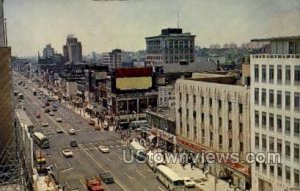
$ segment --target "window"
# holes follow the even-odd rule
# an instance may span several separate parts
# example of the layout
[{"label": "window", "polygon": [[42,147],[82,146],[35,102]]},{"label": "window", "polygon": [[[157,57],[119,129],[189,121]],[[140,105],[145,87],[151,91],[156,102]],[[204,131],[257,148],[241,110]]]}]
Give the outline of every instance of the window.
[{"label": "window", "polygon": [[228,127],[231,132],[232,129],[232,120],[229,120],[228,123]]},{"label": "window", "polygon": [[262,82],[266,82],[266,65],[262,65]]},{"label": "window", "polygon": [[262,128],[266,128],[266,112],[262,112]]},{"label": "window", "polygon": [[300,93],[295,93],[294,102],[294,110],[296,111],[300,111]]},{"label": "window", "polygon": [[196,95],[193,95],[193,103],[196,104]]},{"label": "window", "polygon": [[294,161],[299,161],[299,153],[300,155],[299,150],[299,144],[294,144]]},{"label": "window", "polygon": [[285,92],[285,107],[288,111],[290,108],[290,100],[291,96],[290,98],[290,92]]},{"label": "window", "polygon": [[294,184],[295,186],[299,186],[299,170],[295,169],[294,170]]},{"label": "window", "polygon": [[210,125],[213,125],[213,116],[211,115],[210,114],[209,119]]},{"label": "window", "polygon": [[285,156],[288,160],[290,157],[290,153],[291,155],[290,150],[290,142],[286,141],[285,142]]},{"label": "window", "polygon": [[255,88],[255,95],[254,93],[255,97],[254,95],[255,99],[255,104],[257,104],[258,106],[259,102],[259,88]]},{"label": "window", "polygon": [[299,137],[300,123],[300,119],[295,118],[294,121],[294,136]]},{"label": "window", "polygon": [[193,117],[195,120],[196,117],[196,113],[197,115],[196,111],[193,111]]},{"label": "window", "polygon": [[273,177],[274,173],[274,166],[272,165],[270,165],[270,173]]},{"label": "window", "polygon": [[204,139],[205,136],[205,130],[203,128],[201,131],[202,134],[201,134]]},{"label": "window", "polygon": [[212,98],[209,98],[209,106],[212,107]]},{"label": "window", "polygon": [[222,144],[222,135],[219,135],[219,144]]},{"label": "window", "polygon": [[282,132],[282,117],[279,115],[277,115],[277,132]]},{"label": "window", "polygon": [[190,95],[186,94],[186,101],[188,104],[189,100],[189,96]]},{"label": "window", "polygon": [[269,107],[274,107],[274,90],[269,90]]},{"label": "window", "polygon": [[230,113],[232,110],[232,103],[230,102],[228,102],[228,109]]},{"label": "window", "polygon": [[262,149],[265,150],[266,150],[267,144],[266,139],[266,135],[262,135]]},{"label": "window", "polygon": [[255,148],[258,149],[259,149],[259,134],[257,133],[255,133]]},{"label": "window", "polygon": [[286,67],[285,72],[285,82],[286,84],[290,84],[291,76],[291,71],[290,66],[286,66],[285,69]]},{"label": "window", "polygon": [[265,107],[266,103],[266,89],[263,88],[262,91],[262,99],[261,97],[262,101],[262,103],[261,101],[262,105],[264,105]]},{"label": "window", "polygon": [[204,97],[201,97],[201,105],[204,105]]},{"label": "window", "polygon": [[290,117],[285,117],[285,133],[286,135],[290,135]]},{"label": "window", "polygon": [[281,108],[282,106],[282,96],[281,91],[277,91],[277,108]]},{"label": "window", "polygon": [[273,131],[274,129],[274,115],[273,114],[269,114],[269,130]]},{"label": "window", "polygon": [[289,182],[290,182],[291,178],[290,167],[286,166],[285,168],[286,172],[286,181]]},{"label": "window", "polygon": [[274,75],[274,70],[273,65],[269,65],[269,83],[273,83]]},{"label": "window", "polygon": [[281,156],[282,152],[282,144],[281,139],[277,139],[277,154],[278,152]]},{"label": "window", "polygon": [[232,147],[232,140],[233,139],[229,138],[229,149],[233,148]]},{"label": "window", "polygon": [[239,133],[243,133],[243,123],[239,123]]},{"label": "window", "polygon": [[294,72],[295,85],[299,85],[300,83],[300,66],[295,66],[295,74]]},{"label": "window", "polygon": [[222,118],[219,118],[219,127],[222,127]]},{"label": "window", "polygon": [[210,132],[210,141],[214,140],[213,139],[213,132]]},{"label": "window", "polygon": [[222,101],[220,100],[218,100],[218,108],[221,109],[222,107]]},{"label": "window", "polygon": [[283,66],[279,65],[277,67],[277,83],[280,84],[282,83],[282,67]]},{"label": "window", "polygon": [[239,147],[240,145],[240,152],[243,152],[243,142],[240,142]]},{"label": "window", "polygon": [[281,164],[278,164],[277,167],[277,176],[281,178],[282,176],[282,168]]},{"label": "window", "polygon": [[255,111],[255,126],[258,127],[259,127],[259,111]]},{"label": "window", "polygon": [[242,114],[243,112],[243,105],[241,104],[239,104],[239,113]]},{"label": "window", "polygon": [[258,82],[259,80],[259,65],[255,65],[254,69],[255,67],[254,71],[255,75],[254,73],[255,81]]},{"label": "window", "polygon": [[197,128],[198,127],[194,126],[194,139],[198,138],[197,137]]},{"label": "window", "polygon": [[204,113],[201,113],[201,120],[204,121]]},{"label": "window", "polygon": [[269,139],[269,151],[272,152],[274,151],[274,139],[275,138],[271,137]]},{"label": "window", "polygon": [[179,93],[179,98],[180,102],[182,99],[182,95],[183,94]]}]

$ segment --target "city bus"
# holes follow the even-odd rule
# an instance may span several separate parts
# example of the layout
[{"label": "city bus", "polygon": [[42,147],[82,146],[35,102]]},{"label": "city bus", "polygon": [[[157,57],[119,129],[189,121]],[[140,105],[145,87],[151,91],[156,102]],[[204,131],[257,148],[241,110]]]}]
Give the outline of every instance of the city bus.
[{"label": "city bus", "polygon": [[164,159],[163,154],[160,152],[155,152],[149,151],[147,154],[147,163],[150,168],[155,172],[156,171],[156,167],[160,165],[166,165],[166,164],[163,159]]},{"label": "city bus", "polygon": [[139,120],[137,121],[131,121],[129,125],[129,128],[134,129],[140,128],[143,127],[149,127],[149,125],[147,121],[148,120]]},{"label": "city bus", "polygon": [[41,148],[43,149],[50,148],[50,146],[49,139],[40,132],[34,132],[33,135],[34,142]]},{"label": "city bus", "polygon": [[184,180],[177,174],[168,167],[164,165],[160,165],[156,167],[156,175],[159,181],[160,181],[169,189],[167,190],[174,191],[184,191]]},{"label": "city bus", "polygon": [[129,146],[129,147],[131,154],[139,160],[145,160],[146,158],[146,149],[136,141],[132,141]]}]

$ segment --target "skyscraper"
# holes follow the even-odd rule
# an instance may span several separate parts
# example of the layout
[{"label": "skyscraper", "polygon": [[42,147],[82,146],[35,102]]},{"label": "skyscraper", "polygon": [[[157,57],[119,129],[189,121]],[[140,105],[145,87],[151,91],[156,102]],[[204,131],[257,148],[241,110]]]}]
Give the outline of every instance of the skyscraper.
[{"label": "skyscraper", "polygon": [[252,191],[283,191],[300,190],[300,180],[299,176],[300,162],[300,91],[300,36],[283,37],[264,39],[256,39],[251,42],[269,42],[261,51],[251,55],[250,65],[251,69],[251,125],[251,151],[269,158],[268,154],[279,153],[281,161],[258,161],[252,164]]},{"label": "skyscraper", "polygon": [[81,62],[82,60],[82,47],[81,42],[78,41],[76,37],[74,37],[74,35],[69,34],[67,37],[66,41],[66,45],[63,46],[63,53],[65,57],[66,57],[68,61],[74,63]]},{"label": "skyscraper", "polygon": [[55,53],[54,48],[51,47],[51,44],[47,44],[45,48],[43,50],[43,58],[52,58],[53,57]]}]

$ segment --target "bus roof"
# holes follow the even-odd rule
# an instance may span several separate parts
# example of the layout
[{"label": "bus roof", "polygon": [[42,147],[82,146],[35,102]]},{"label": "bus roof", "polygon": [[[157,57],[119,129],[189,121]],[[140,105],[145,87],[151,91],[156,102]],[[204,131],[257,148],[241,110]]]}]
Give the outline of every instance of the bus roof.
[{"label": "bus roof", "polygon": [[33,135],[39,139],[42,139],[47,138],[40,132],[34,132],[34,134]]},{"label": "bus roof", "polygon": [[138,143],[140,142],[133,141],[129,144],[133,147],[135,148],[133,149],[140,150],[146,150],[143,146]]},{"label": "bus roof", "polygon": [[168,167],[164,165],[160,165],[156,167],[157,169],[163,173],[173,181],[182,180],[182,179],[178,174],[173,171]]}]

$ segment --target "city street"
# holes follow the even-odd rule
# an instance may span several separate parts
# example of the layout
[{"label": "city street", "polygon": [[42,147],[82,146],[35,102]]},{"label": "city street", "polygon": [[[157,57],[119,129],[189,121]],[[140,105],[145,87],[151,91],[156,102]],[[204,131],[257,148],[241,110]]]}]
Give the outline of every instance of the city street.
[{"label": "city street", "polygon": [[[46,101],[37,99],[37,96],[33,96],[32,87],[26,89],[18,87],[17,90],[24,94],[24,104],[27,113],[34,124],[36,131],[40,131],[50,139],[50,149],[43,150],[47,153],[47,166],[52,164],[54,168],[54,173],[61,185],[65,185],[68,190],[76,188],[82,190],[86,190],[85,181],[85,177],[98,176],[100,172],[109,171],[113,176],[115,180],[114,184],[107,185],[103,183],[106,190],[116,191],[120,190],[137,191],[152,191],[156,190],[161,191],[166,189],[156,178],[154,173],[150,170],[146,164],[139,164],[135,162],[131,164],[124,164],[122,156],[124,150],[129,158],[129,152],[126,145],[120,141],[119,135],[115,132],[103,131],[96,131],[93,127],[89,126],[87,121],[77,114],[64,106],[60,103],[54,116],[49,116],[42,107]],[[73,158],[65,158],[62,154],[62,150],[69,148],[74,154]],[[101,153],[98,149],[98,145],[104,145],[109,147],[111,153]],[[69,143],[73,140],[77,140],[78,147],[72,148]],[[77,135],[69,135],[67,131],[71,128],[75,129]],[[63,129],[65,133],[61,134],[56,133],[56,129]],[[61,117],[63,122],[61,123],[56,122],[56,117]],[[48,123],[49,127],[42,127],[42,123]],[[41,115],[40,119],[34,118],[37,113]]]}]

